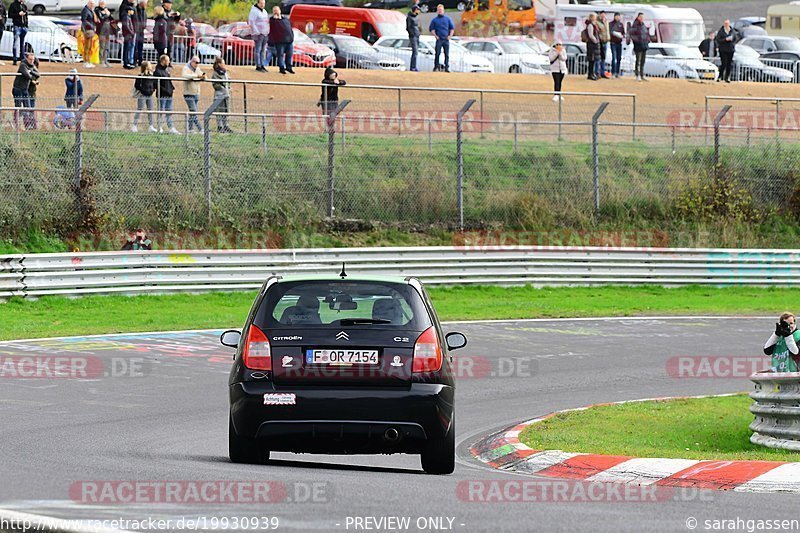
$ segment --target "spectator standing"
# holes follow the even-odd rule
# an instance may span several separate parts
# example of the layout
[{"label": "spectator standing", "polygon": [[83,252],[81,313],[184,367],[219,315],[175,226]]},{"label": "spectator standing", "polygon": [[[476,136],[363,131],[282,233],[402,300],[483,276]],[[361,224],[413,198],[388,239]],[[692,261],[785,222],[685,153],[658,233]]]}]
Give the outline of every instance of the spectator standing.
[{"label": "spectator standing", "polygon": [[567,62],[567,54],[561,42],[556,41],[548,53],[548,58],[550,62],[550,69],[554,82],[554,92],[553,101],[557,102],[564,99],[561,93],[563,80],[568,71]]},{"label": "spectator standing", "polygon": [[588,66],[587,79],[595,81],[599,79],[596,72],[597,68],[596,64],[598,60],[600,52],[600,46],[599,29],[597,25],[597,14],[591,13],[585,22],[585,31],[584,41],[586,45]]},{"label": "spectator standing", "polygon": [[[32,79],[30,81],[28,89],[29,101],[29,108],[35,109],[36,105],[37,90],[40,82],[40,74],[38,70],[39,66],[39,59],[34,56],[33,59]],[[35,112],[29,112],[26,116],[26,129],[37,129],[37,121]]]},{"label": "spectator standing", "polygon": [[69,71],[70,75],[65,78],[65,85],[66,87],[64,99],[67,108],[77,108],[83,103],[83,86],[77,70],[74,68]]},{"label": "spectator standing", "polygon": [[13,65],[17,65],[18,60],[22,63],[25,52],[25,38],[28,31],[28,19],[27,8],[22,0],[13,0],[8,10],[8,15],[12,20],[13,29],[12,44],[12,51]]},{"label": "spectator standing", "polygon": [[133,4],[130,0],[122,0],[119,9],[119,24],[123,39],[122,62],[124,69],[129,70],[134,68],[135,31],[134,23],[135,15],[135,8]]},{"label": "spectator standing", "polygon": [[329,116],[338,106],[338,87],[346,85],[346,81],[338,79],[338,74],[331,66],[325,69],[322,85],[320,100],[318,104],[322,109],[324,115]]},{"label": "spectator standing", "polygon": [[193,19],[188,18],[183,21],[186,32],[186,57],[190,58],[197,55],[196,30],[193,25]]},{"label": "spectator standing", "polygon": [[419,45],[419,39],[421,32],[417,17],[420,11],[418,0],[417,3],[412,6],[406,18],[406,27],[409,39],[411,50],[410,67],[410,71],[418,72],[417,64],[417,60]]},{"label": "spectator standing", "polygon": [[173,56],[174,37],[176,29],[179,24],[181,16],[180,12],[176,11],[172,9],[172,0],[162,0],[162,6],[167,23],[166,30],[166,37],[167,49],[166,53],[172,60]]},{"label": "spectator standing", "polygon": [[452,19],[444,14],[444,5],[440,4],[437,7],[437,15],[430,21],[429,30],[436,38],[435,47],[434,71],[442,70],[440,59],[441,52],[444,51],[444,64],[443,68],[444,72],[449,72],[449,46],[450,40],[454,33],[455,28]]},{"label": "spectator standing", "polygon": [[[230,87],[229,78],[223,57],[216,57],[213,66],[212,83],[215,93],[214,97],[215,101],[221,101],[216,111],[224,115],[217,115],[217,128],[220,133],[232,133],[232,131],[228,126],[228,119],[227,114],[229,110]],[[271,28],[271,32],[275,28]]]},{"label": "spectator standing", "polygon": [[635,59],[635,74],[637,81],[647,81],[644,71],[646,57],[650,39],[649,31],[644,21],[644,14],[639,12],[630,29],[629,39],[633,42]]},{"label": "spectator standing", "polygon": [[254,42],[255,70],[259,72],[268,72],[266,66],[268,63],[268,41],[270,30],[269,12],[265,8],[265,0],[259,0],[251,7],[248,18],[248,22]]},{"label": "spectator standing", "polygon": [[145,37],[145,31],[147,24],[147,0],[139,0],[136,7],[133,21],[135,34],[134,57],[134,63],[140,67],[143,60],[143,49]]},{"label": "spectator standing", "polygon": [[199,95],[200,95],[200,83],[206,79],[206,74],[199,68],[199,57],[193,56],[187,64],[182,68],[182,76],[184,79],[184,99],[190,114],[187,122],[187,130],[190,134],[195,127],[198,133],[202,133],[203,129],[197,116]]},{"label": "spectator standing", "polygon": [[186,27],[185,21],[181,20],[175,27],[172,40],[173,44],[172,50],[175,57],[171,56],[175,62],[180,63],[186,62],[189,38],[188,31]]},{"label": "spectator standing", "polygon": [[785,312],[779,318],[775,331],[767,341],[764,347],[764,353],[771,356],[771,370],[774,372],[797,372],[800,361],[800,349],[797,347],[800,342],[800,330],[797,329],[795,316],[791,313]]},{"label": "spectator standing", "polygon": [[703,40],[699,46],[699,50],[704,58],[712,58],[717,56],[717,48],[715,39],[716,37],[716,32],[713,31],[709,33],[707,38]]},{"label": "spectator standing", "polygon": [[[7,20],[7,13],[4,2],[3,0],[0,0],[0,42],[2,42],[2,38]],[[4,66],[6,62],[0,61],[0,66]],[[13,36],[12,39],[13,41]]]},{"label": "spectator standing", "polygon": [[731,78],[733,58],[735,50],[735,36],[734,31],[730,24],[730,21],[726,19],[721,27],[716,34],[715,41],[718,52],[720,57],[721,67],[718,80],[723,80],[727,83],[731,83]]},{"label": "spectator standing", "polygon": [[[33,53],[26,53],[23,60],[19,64],[17,75],[14,79],[12,90],[12,94],[15,103],[15,107],[22,108],[27,108],[31,107],[29,88],[32,80],[38,79],[38,72],[35,67]],[[26,128],[27,130],[30,120],[28,112],[23,111],[21,112],[15,112],[15,120],[18,121],[21,114]]]},{"label": "spectator standing", "polygon": [[97,16],[94,10],[94,0],[89,0],[81,12],[80,18],[81,22],[81,29],[83,36],[83,55],[85,68],[94,68],[95,66],[91,61],[94,39],[96,34],[98,21]]},{"label": "spectator standing", "polygon": [[597,24],[599,32],[599,56],[596,64],[597,68],[596,74],[601,80],[609,77],[606,66],[606,59],[608,51],[608,44],[610,40],[610,32],[609,23],[605,11],[600,11],[598,15]]},{"label": "spectator standing", "polygon": [[111,66],[108,61],[108,54],[112,29],[112,18],[110,10],[107,9],[105,0],[99,0],[97,7],[94,9],[97,21],[96,25],[96,29],[99,39],[99,50],[100,66],[107,68]]},{"label": "spectator standing", "polygon": [[129,236],[121,249],[123,251],[139,251],[152,250],[152,242],[146,234],[144,230],[140,228],[135,230],[134,234]]},{"label": "spectator standing", "polygon": [[270,28],[268,38],[269,44],[274,45],[276,49],[278,67],[281,74],[289,73],[294,74],[292,61],[294,36],[292,27],[288,18],[282,16],[281,11],[279,6],[275,6],[271,9],[273,14],[269,21]]},{"label": "spectator standing", "polygon": [[612,57],[612,64],[611,73],[614,78],[619,78],[621,69],[622,44],[625,38],[625,26],[621,19],[621,13],[615,13],[613,19],[609,25]]},{"label": "spectator standing", "polygon": [[[133,95],[137,100],[137,111],[134,116],[133,123],[131,129],[134,133],[138,131],[138,123],[142,110],[146,107],[148,111],[153,111],[153,95],[156,91],[156,80],[152,77],[154,73],[152,65],[149,61],[142,61],[140,67],[140,73],[137,77],[134,83]],[[147,113],[147,117],[150,131],[155,132],[159,131],[153,126],[152,113]]]},{"label": "spectator standing", "polygon": [[158,58],[162,55],[168,55],[169,48],[167,39],[168,23],[163,6],[155,6],[154,11],[153,44]]},{"label": "spectator standing", "polygon": [[173,127],[172,112],[173,107],[172,102],[174,91],[174,86],[170,79],[172,69],[169,56],[165,54],[160,56],[158,65],[155,70],[154,75],[158,79],[158,94],[159,106],[158,127],[159,133],[166,133],[162,125],[162,116],[169,133],[177,134],[181,133]]}]

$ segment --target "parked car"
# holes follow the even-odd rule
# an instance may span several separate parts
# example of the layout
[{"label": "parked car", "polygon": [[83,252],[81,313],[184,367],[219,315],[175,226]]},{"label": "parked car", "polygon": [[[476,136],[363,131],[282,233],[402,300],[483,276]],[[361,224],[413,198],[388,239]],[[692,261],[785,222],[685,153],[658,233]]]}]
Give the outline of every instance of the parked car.
[{"label": "parked car", "polygon": [[[34,53],[36,57],[42,60],[71,62],[80,60],[76,39],[65,31],[63,27],[56,24],[48,17],[30,16],[29,21],[28,32],[25,41],[25,50]],[[0,42],[0,56],[11,58],[13,51],[13,39],[12,22],[9,17],[6,24],[6,29],[3,33]]]},{"label": "parked car", "polygon": [[369,45],[365,40],[348,35],[311,34],[311,40],[332,49],[336,57],[336,68],[358,68],[380,70],[406,70],[404,62],[380,50]]},{"label": "parked car", "polygon": [[361,7],[375,9],[403,9],[408,8],[409,4],[408,0],[373,0],[366,3]]},{"label": "parked car", "polygon": [[738,44],[750,47],[760,54],[778,51],[800,51],[800,39],[793,37],[782,37],[758,36],[756,37],[748,37],[740,41]]},{"label": "parked car", "polygon": [[784,51],[782,52],[772,52],[760,55],[760,60],[765,64],[769,66],[783,68],[792,71],[795,76],[795,81],[797,81],[800,70],[800,51]]},{"label": "parked car", "polygon": [[[794,81],[794,74],[786,69],[767,65],[761,61],[758,52],[748,46],[741,44],[736,44],[733,62],[733,71],[732,80],[739,81],[779,82],[786,83]],[[710,59],[715,65],[719,66],[720,61],[718,56]]]},{"label": "parked car", "polygon": [[[80,13],[87,1],[83,0],[26,0],[25,3],[29,10],[35,15],[42,15],[48,12],[63,12]],[[106,7],[113,12],[120,7],[121,0],[106,0]]]},{"label": "parked car", "polygon": [[442,4],[447,9],[456,9],[462,12],[466,9],[469,4],[469,0],[421,0],[419,5],[420,9],[423,13],[431,12],[435,12],[438,4]]},{"label": "parked car", "polygon": [[717,80],[720,71],[717,66],[707,60],[703,59],[699,49],[680,45],[664,43],[653,43],[649,47],[645,64],[645,76],[702,80]]},{"label": "parked car", "polygon": [[546,56],[534,52],[532,48],[518,40],[509,40],[494,38],[488,39],[478,39],[466,41],[462,43],[465,48],[475,54],[486,58],[493,64],[495,72],[523,73],[528,74],[549,74],[550,62]]},{"label": "parked car", "polygon": [[[334,52],[328,47],[316,43],[303,33],[293,28],[294,35],[293,52],[293,66],[326,67],[335,65],[336,59]],[[245,24],[233,30],[230,36],[223,39],[221,43],[222,52],[227,63],[231,65],[251,65],[254,61],[254,44],[249,26]],[[276,60],[273,54],[273,62]]]},{"label": "parked car", "polygon": [[[450,70],[456,72],[494,72],[494,67],[487,59],[471,53],[459,43],[450,42]],[[405,63],[406,68],[410,68],[411,50],[409,40],[407,36],[389,36],[381,37],[373,46],[385,52],[391,56],[401,60]],[[432,71],[434,66],[435,40],[432,35],[421,35],[420,40],[417,66],[420,71]]]},{"label": "parked car", "polygon": [[767,34],[765,27],[766,17],[759,17],[751,16],[749,17],[742,17],[733,23],[733,27],[738,38],[739,39],[750,37],[762,36]]}]

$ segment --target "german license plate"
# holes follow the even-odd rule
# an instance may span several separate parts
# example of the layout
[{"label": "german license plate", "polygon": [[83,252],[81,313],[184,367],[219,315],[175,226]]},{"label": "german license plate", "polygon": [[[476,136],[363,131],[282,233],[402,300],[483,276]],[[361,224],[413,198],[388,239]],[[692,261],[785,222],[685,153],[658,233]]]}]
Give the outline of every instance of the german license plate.
[{"label": "german license plate", "polygon": [[308,349],[306,352],[306,364],[312,364],[335,365],[353,365],[357,364],[364,365],[378,365],[378,350],[340,349]]},{"label": "german license plate", "polygon": [[708,72],[710,73],[704,73],[702,74],[702,78],[707,79],[714,79],[715,75],[713,72]]}]

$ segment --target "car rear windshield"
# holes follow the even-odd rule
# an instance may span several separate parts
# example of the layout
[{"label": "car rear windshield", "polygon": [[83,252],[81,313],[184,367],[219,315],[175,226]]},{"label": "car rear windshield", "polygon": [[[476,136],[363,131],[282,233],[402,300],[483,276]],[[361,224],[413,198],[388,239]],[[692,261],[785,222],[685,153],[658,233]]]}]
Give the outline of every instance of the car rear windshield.
[{"label": "car rear windshield", "polygon": [[313,280],[278,283],[271,288],[259,309],[255,322],[260,327],[268,329],[353,326],[358,327],[382,327],[423,331],[432,325],[421,297],[415,288],[407,284],[375,281],[323,281]]}]

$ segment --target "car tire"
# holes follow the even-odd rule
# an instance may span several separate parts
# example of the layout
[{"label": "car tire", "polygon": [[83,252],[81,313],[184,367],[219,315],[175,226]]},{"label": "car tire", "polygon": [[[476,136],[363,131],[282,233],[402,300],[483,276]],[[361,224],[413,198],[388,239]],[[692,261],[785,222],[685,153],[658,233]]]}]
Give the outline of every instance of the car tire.
[{"label": "car tire", "polygon": [[269,459],[270,451],[262,448],[256,439],[239,436],[236,431],[231,418],[229,418],[229,458],[232,463],[243,464],[262,464]]},{"label": "car tire", "polygon": [[666,77],[671,79],[675,79],[679,78],[678,73],[674,71],[669,71],[666,75]]},{"label": "car tire", "polygon": [[35,5],[32,10],[34,14],[35,15],[40,16],[45,14],[45,7],[42,5]]},{"label": "car tire", "polygon": [[465,11],[467,4],[465,1],[459,1],[456,6],[457,10],[461,12]]},{"label": "car tire", "polygon": [[438,439],[433,439],[426,442],[421,455],[421,464],[422,468],[427,474],[438,475],[445,475],[453,473],[455,466],[455,424],[453,422],[448,433],[444,438]]},{"label": "car tire", "polygon": [[520,73],[521,71],[521,69],[519,65],[511,65],[509,69],[509,73]]}]

